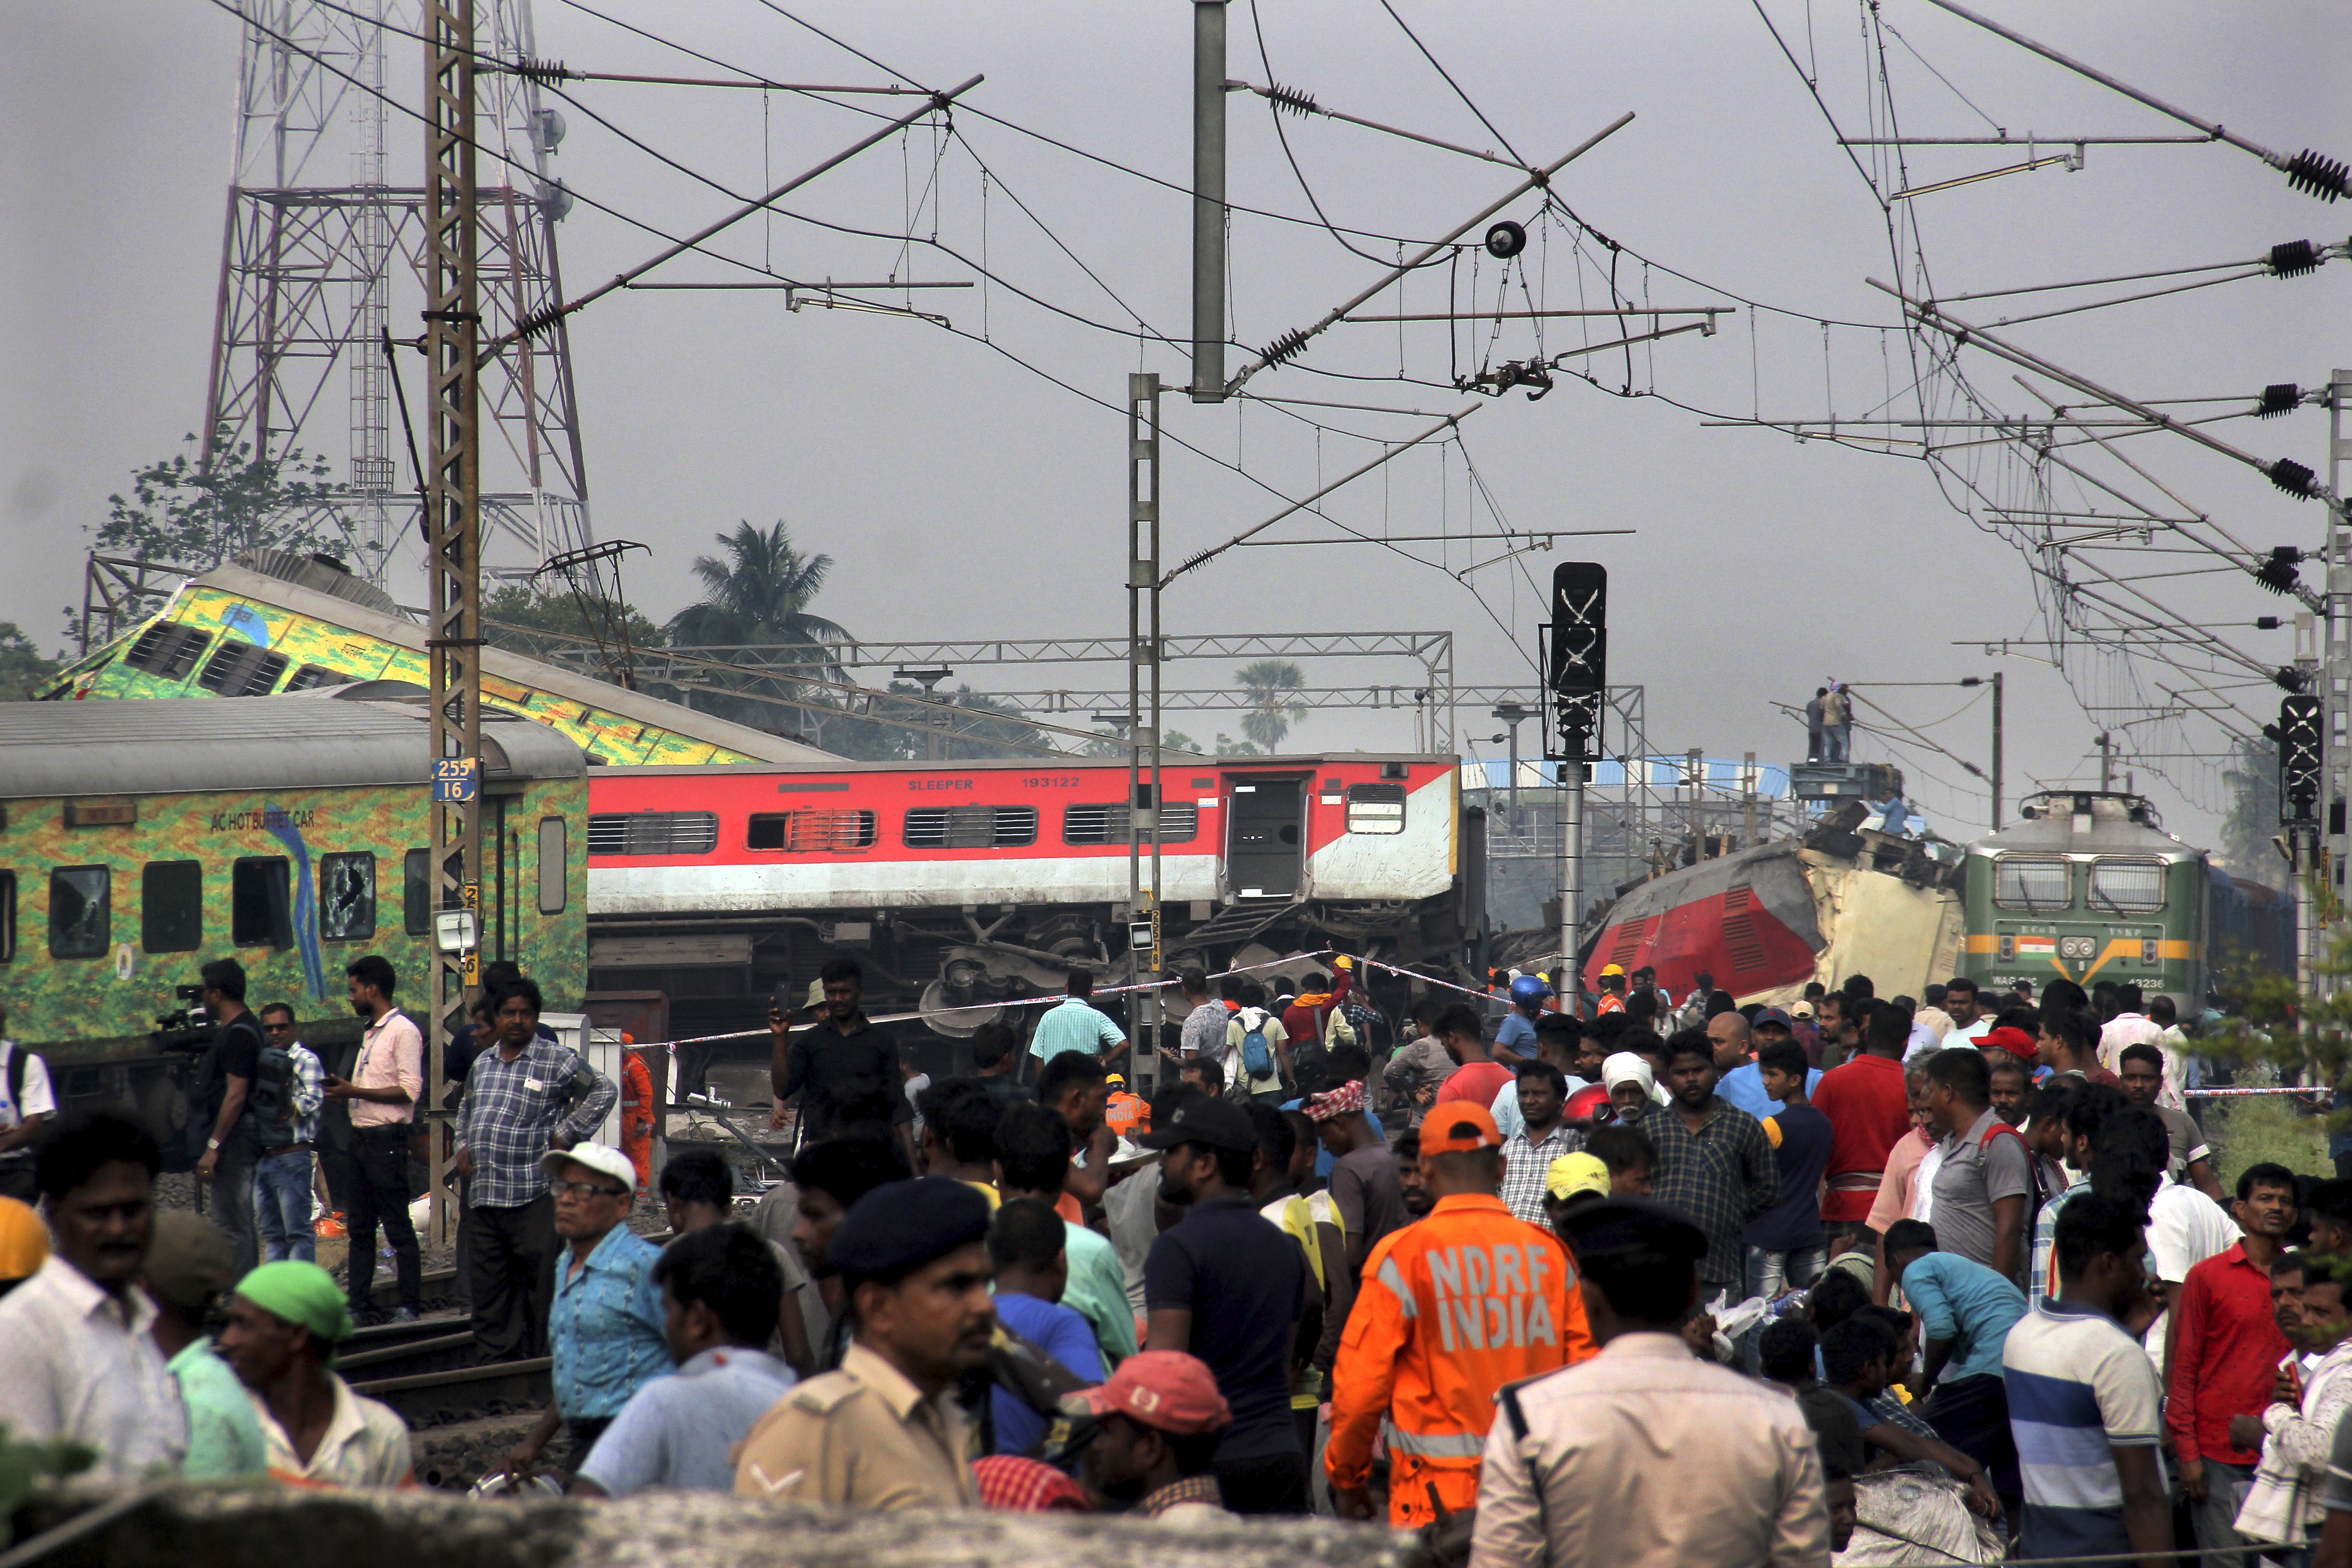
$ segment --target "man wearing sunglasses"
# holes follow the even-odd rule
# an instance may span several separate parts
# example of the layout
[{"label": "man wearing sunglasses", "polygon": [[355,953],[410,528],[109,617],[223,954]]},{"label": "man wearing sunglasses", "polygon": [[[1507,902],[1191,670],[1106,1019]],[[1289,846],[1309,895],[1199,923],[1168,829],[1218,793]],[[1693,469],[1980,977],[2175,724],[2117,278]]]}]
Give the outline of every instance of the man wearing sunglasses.
[{"label": "man wearing sunglasses", "polygon": [[584,1142],[565,1152],[549,1152],[540,1161],[552,1195],[555,1234],[567,1247],[556,1260],[554,1292],[548,1327],[555,1400],[538,1423],[507,1455],[501,1468],[520,1478],[529,1478],[559,1426],[569,1426],[574,1444],[572,1467],[574,1470],[639,1387],[672,1368],[662,1293],[652,1274],[661,1251],[625,1225],[635,1194],[635,1168],[625,1152],[607,1145]]},{"label": "man wearing sunglasses", "polygon": [[300,1041],[293,1008],[284,1002],[271,1002],[258,1012],[266,1041],[252,1093],[262,1154],[256,1167],[257,1216],[266,1260],[315,1262],[315,1235],[312,1219],[314,1164],[325,1077],[320,1058]]}]

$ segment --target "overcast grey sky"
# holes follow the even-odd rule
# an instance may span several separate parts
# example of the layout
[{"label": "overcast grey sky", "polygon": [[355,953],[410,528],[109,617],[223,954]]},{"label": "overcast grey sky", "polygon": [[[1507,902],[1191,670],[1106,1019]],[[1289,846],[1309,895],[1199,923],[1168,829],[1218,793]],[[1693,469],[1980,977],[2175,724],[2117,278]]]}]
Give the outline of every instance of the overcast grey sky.
[{"label": "overcast grey sky", "polygon": [[[786,311],[775,293],[618,294],[573,319],[595,528],[655,547],[631,560],[631,596],[657,616],[690,592],[690,559],[738,519],[785,519],[835,574],[817,607],[866,637],[1111,633],[1122,627],[1123,432],[1118,414],[1081,400],[986,345],[870,312]],[[1330,515],[1373,532],[1492,532],[1466,458],[1511,525],[1638,531],[1561,545],[1612,572],[1612,679],[1646,685],[1652,742],[1659,750],[1801,756],[1801,731],[1773,708],[1827,679],[1955,680],[1995,665],[1960,639],[2043,636],[2018,553],[1973,527],[1918,462],[1711,427],[1663,399],[1609,395],[1627,384],[1624,354],[1592,356],[1607,393],[1567,378],[1533,403],[1517,393],[1467,422],[1461,447],[1402,458],[1333,500]],[[1397,5],[1503,137],[1545,163],[1631,110],[1638,118],[1569,169],[1556,190],[1594,228],[1709,288],[1617,261],[1617,288],[1662,306],[1738,302],[1715,336],[1684,335],[1633,354],[1632,383],[1682,405],[1766,417],[1854,417],[1911,380],[1912,352],[1898,331],[1822,330],[1808,316],[1893,328],[1892,303],[1864,282],[1896,276],[1880,208],[1753,8],[1693,5]],[[237,22],[206,0],[0,5],[0,612],[45,641],[79,595],[84,530],[138,464],[173,451],[201,417],[237,75]],[[1173,382],[1185,358],[1135,331],[1188,336],[1189,200],[969,114],[936,162],[929,131],[881,146],[794,196],[793,213],[897,235],[914,224],[1071,320],[1002,288],[918,297],[975,336],[1116,405],[1134,368]],[[2343,208],[2291,193],[2280,175],[2227,146],[2094,147],[2080,173],[2053,167],[1918,198],[1918,235],[1942,294],[2245,258],[2291,238],[2341,236]],[[986,72],[977,108],[1182,185],[1188,177],[1191,6],[955,3],[793,8],[902,73],[928,85]],[[2017,26],[2193,110],[2286,151],[2352,154],[2340,11],[2315,5],[2082,4],[1996,8]],[[1528,676],[1542,582],[1552,556],[1457,578],[1372,547],[1234,552],[1167,595],[1171,632],[1452,628],[1464,681]],[[2244,396],[2352,359],[2342,309],[2346,263],[2290,282],[2265,278],[2015,329],[2014,340],[2135,396]],[[1887,0],[1891,97],[1910,133],[2023,137],[2182,129],[1916,0]],[[1266,0],[1260,18],[1275,78],[1324,104],[1484,149],[1496,142],[1374,0]],[[1314,224],[1261,99],[1231,98],[1232,195],[1237,204],[1308,218],[1303,225],[1237,216],[1233,233],[1234,335],[1261,345],[1351,295],[1375,274]],[[750,192],[864,135],[871,121],[831,104],[618,84],[573,88],[584,104],[692,169]],[[1342,226],[1425,242],[1507,189],[1512,172],[1327,120],[1284,122],[1309,184]],[[1465,329],[1340,326],[1251,390],[1274,395],[1446,412],[1483,399],[1388,377],[1445,381],[1537,342],[1527,321]],[[1427,420],[1170,397],[1166,428],[1289,496],[1302,494]],[[881,74],[754,0],[595,7],[779,81],[879,81]],[[725,212],[730,202],[569,110],[558,165],[582,195],[682,233]],[[2167,485],[2255,547],[2316,542],[2320,514],[2168,436],[2129,448]],[[2095,778],[2095,726],[2055,670],[2022,656],[2008,671],[2010,785]],[[971,279],[968,267],[921,244],[849,238],[790,218],[740,225],[725,250],[782,272]],[[1875,69],[1862,14],[1836,4],[1766,4],[1824,99],[1853,132],[1869,131],[1864,69]],[[1264,519],[1275,493],[1206,460],[1171,457],[1163,497],[1174,557]],[[710,69],[556,0],[539,0],[539,49],[576,68],[707,74]],[[2289,633],[2250,624],[2285,606],[2240,574],[2147,584],[2186,617],[2284,662]],[[1605,253],[1534,223],[1516,308],[1605,303]],[[583,205],[560,229],[563,268],[574,288],[643,259],[658,244]],[[2207,841],[2222,799],[2210,761],[2156,757],[2135,767],[2179,832]],[[1934,820],[1965,837],[1984,804],[1948,759],[1894,752]],[[2322,464],[2325,415],[2218,428],[2260,454]],[[1402,747],[1406,716],[1318,713],[1297,744]],[[1117,668],[971,670],[973,685],[1032,688],[1113,682]],[[1916,184],[2019,161],[1986,146],[1915,152]],[[1881,694],[1913,722],[1946,720],[1969,694],[1921,689]],[[1930,731],[1954,752],[1985,760],[1980,706]],[[1230,70],[1264,81],[1250,11],[1234,5]],[[2142,725],[2144,752],[2214,750],[2215,731]],[[394,181],[416,178],[422,135],[405,117],[392,121]],[[1366,309],[1443,307],[1444,268]],[[1969,375],[2010,408],[2031,400],[1989,361]],[[1410,671],[1330,665],[1318,682],[1407,680]],[[415,47],[395,40],[394,91],[418,99]],[[1428,557],[1459,570],[1496,552],[1460,542]],[[1171,685],[1209,686],[1225,666],[1171,667]],[[1492,309],[1501,279],[1478,260],[1475,298]],[[717,261],[688,258],[679,279],[729,275]],[[1550,322],[1544,352],[1592,336]],[[396,331],[415,330],[405,283],[394,300]],[[341,456],[340,410],[317,445]],[[1215,717],[1171,715],[1204,741]],[[2274,694],[2243,694],[2250,712],[2274,712]]]}]

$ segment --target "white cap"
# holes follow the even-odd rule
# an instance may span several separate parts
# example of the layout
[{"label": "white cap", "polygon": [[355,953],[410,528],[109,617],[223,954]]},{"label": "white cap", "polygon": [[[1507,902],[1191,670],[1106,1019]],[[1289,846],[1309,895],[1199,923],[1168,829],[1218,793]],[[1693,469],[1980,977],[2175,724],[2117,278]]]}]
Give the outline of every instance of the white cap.
[{"label": "white cap", "polygon": [[636,1177],[634,1163],[625,1153],[611,1146],[594,1142],[582,1142],[566,1151],[551,1151],[541,1156],[539,1163],[543,1173],[552,1177],[558,1175],[564,1163],[577,1163],[619,1182],[632,1194],[635,1192]]}]

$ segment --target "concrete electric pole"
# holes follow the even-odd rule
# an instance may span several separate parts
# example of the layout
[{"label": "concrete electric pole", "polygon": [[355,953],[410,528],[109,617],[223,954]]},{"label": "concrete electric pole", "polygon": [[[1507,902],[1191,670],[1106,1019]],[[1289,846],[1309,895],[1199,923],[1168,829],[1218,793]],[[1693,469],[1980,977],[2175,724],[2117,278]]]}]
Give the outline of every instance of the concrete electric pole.
[{"label": "concrete electric pole", "polygon": [[[1129,374],[1128,582],[1129,621],[1129,782],[1127,837],[1130,869],[1129,984],[1144,988],[1129,992],[1130,1082],[1136,1092],[1149,1094],[1157,1083],[1162,946],[1160,809],[1161,799],[1160,739],[1161,713],[1160,517],[1160,378],[1155,372]],[[1150,836],[1148,880],[1143,842]]]},{"label": "concrete electric pole", "polygon": [[1192,399],[1197,403],[1217,403],[1225,400],[1224,367],[1226,53],[1227,0],[1195,0],[1192,321]]}]

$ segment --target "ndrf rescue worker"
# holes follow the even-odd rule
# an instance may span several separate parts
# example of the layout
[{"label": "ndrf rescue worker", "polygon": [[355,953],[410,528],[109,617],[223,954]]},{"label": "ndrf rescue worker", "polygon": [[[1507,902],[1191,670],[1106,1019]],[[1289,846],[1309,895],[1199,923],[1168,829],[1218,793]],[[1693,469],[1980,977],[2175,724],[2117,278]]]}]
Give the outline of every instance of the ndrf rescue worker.
[{"label": "ndrf rescue worker", "polygon": [[1489,1110],[1473,1101],[1448,1101],[1433,1109],[1420,1131],[1420,1173],[1435,1203],[1428,1217],[1383,1237],[1367,1258],[1358,1300],[1338,1354],[1326,1466],[1340,1517],[1369,1520],[1372,1506],[1367,1489],[1375,1439],[1385,1415],[1391,1426],[1391,1524],[1412,1529],[1476,1504],[1482,1456],[1500,1387],[1582,1361],[1594,1353],[1572,1263],[1554,1235],[1514,1217],[1496,1194],[1503,1173],[1500,1138]]}]

